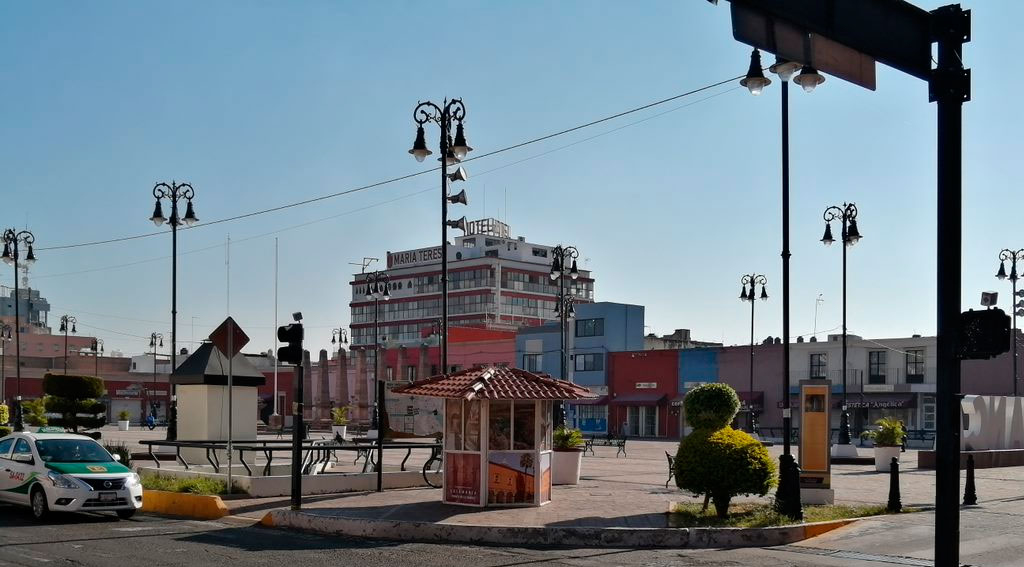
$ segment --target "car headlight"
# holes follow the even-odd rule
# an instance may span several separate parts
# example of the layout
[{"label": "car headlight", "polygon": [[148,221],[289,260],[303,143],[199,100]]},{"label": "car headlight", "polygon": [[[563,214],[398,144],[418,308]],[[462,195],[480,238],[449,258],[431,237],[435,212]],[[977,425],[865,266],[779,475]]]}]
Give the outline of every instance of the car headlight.
[{"label": "car headlight", "polygon": [[125,486],[129,488],[133,487],[140,484],[140,479],[139,475],[135,473],[131,473],[129,477],[126,478],[125,482]]},{"label": "car headlight", "polygon": [[47,474],[47,478],[52,482],[55,487],[65,489],[80,489],[81,487],[72,477],[66,476],[50,470]]}]

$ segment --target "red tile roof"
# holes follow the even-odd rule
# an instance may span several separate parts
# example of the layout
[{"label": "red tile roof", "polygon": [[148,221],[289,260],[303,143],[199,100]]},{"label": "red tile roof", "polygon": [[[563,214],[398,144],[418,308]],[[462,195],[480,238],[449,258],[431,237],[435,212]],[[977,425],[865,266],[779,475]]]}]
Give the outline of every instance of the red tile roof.
[{"label": "red tile roof", "polygon": [[457,399],[518,400],[575,400],[596,398],[597,396],[584,387],[563,380],[555,379],[545,374],[535,374],[521,369],[491,366],[467,369],[452,374],[434,376],[391,390],[395,393]]}]

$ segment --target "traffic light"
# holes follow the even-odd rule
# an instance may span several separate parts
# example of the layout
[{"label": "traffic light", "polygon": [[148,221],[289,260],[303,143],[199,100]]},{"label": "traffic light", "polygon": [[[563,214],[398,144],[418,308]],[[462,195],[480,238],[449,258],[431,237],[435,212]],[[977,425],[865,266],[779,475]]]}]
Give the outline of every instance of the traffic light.
[{"label": "traffic light", "polygon": [[279,342],[288,344],[277,349],[277,358],[282,362],[298,365],[302,364],[303,350],[302,342],[304,337],[303,325],[300,322],[278,327],[277,335]]},{"label": "traffic light", "polygon": [[1011,323],[1010,318],[1002,309],[995,308],[978,311],[971,310],[961,313],[960,322],[960,351],[962,359],[987,359],[1009,351],[1011,344]]}]

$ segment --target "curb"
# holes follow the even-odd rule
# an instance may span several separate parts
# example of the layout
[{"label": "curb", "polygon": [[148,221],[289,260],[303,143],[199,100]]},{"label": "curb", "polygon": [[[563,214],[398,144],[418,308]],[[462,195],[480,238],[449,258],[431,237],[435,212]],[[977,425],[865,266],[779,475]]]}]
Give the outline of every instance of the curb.
[{"label": "curb", "polygon": [[228,508],[219,496],[213,496],[150,490],[143,490],[143,499],[142,512],[207,520],[219,519],[229,514]]},{"label": "curb", "polygon": [[323,534],[389,540],[433,542],[441,541],[471,544],[528,546],[545,545],[568,547],[719,548],[760,547],[790,544],[823,534],[856,521],[851,519],[767,528],[637,528],[489,526],[352,518],[288,510],[273,510],[264,516],[260,524],[267,527],[293,529]]}]

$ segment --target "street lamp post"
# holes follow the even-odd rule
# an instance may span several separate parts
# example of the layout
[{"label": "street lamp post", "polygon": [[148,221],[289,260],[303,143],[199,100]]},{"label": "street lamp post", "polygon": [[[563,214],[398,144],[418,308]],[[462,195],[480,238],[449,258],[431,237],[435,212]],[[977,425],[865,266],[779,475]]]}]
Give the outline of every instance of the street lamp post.
[{"label": "street lamp post", "polygon": [[[152,348],[153,360],[152,391],[155,392],[157,381],[157,347],[163,348],[163,335],[160,333],[154,332],[151,333],[149,346]],[[150,407],[149,409],[155,420],[156,418],[154,404],[151,396],[148,393],[146,397]]]},{"label": "street lamp post", "polygon": [[751,316],[749,358],[749,383],[747,404],[749,433],[753,435],[756,430],[753,402],[754,396],[754,336],[755,304],[758,297],[756,293],[756,286],[760,284],[761,288],[759,298],[767,302],[768,296],[766,289],[767,278],[763,275],[755,273],[741,276],[741,282],[742,286],[740,300],[749,302],[751,306],[750,315]]},{"label": "street lamp post", "polygon": [[14,407],[15,412],[14,431],[23,431],[24,427],[21,406],[22,397],[21,386],[20,343],[20,293],[18,277],[20,254],[20,246],[24,244],[27,248],[27,254],[25,258],[25,264],[32,265],[36,260],[33,248],[35,239],[34,234],[27,230],[17,231],[12,228],[3,232],[3,239],[4,247],[1,259],[8,264],[13,264],[15,277],[15,321],[16,375],[17,392]]},{"label": "street lamp post", "polygon": [[[802,518],[802,513],[799,490],[799,470],[791,450],[792,425],[790,391],[791,360],[790,353],[790,214],[789,127],[789,81],[794,81],[809,93],[826,80],[813,67],[805,66],[795,62],[778,58],[769,70],[778,76],[781,82],[782,232],[782,252],[783,364],[782,398],[783,402],[783,453],[780,457],[780,480],[776,500],[779,511],[791,517]],[[747,75],[741,82],[755,97],[772,82],[763,74],[759,50],[753,49]]]},{"label": "street lamp post", "polygon": [[[1012,286],[1011,304],[1012,318],[1012,391],[1015,398],[1018,394],[1018,364],[1017,345],[1018,341],[1017,332],[1017,315],[1024,316],[1024,290],[1017,290],[1018,272],[1018,262],[1024,263],[1024,249],[1013,250],[1005,249],[999,253],[1000,266],[996,276],[999,280],[1010,279]],[[1011,270],[1008,277],[1006,273],[1005,264],[1008,260],[1011,264]]]},{"label": "street lamp post", "polygon": [[95,360],[95,367],[94,372],[95,376],[99,377],[98,364],[99,366],[99,359],[101,355],[104,351],[104,340],[96,338],[93,342],[92,348]]},{"label": "street lamp post", "polygon": [[12,326],[6,323],[0,323],[0,347],[2,347],[2,351],[0,351],[0,403],[6,402],[6,357],[7,345],[12,339]]},{"label": "street lamp post", "polygon": [[380,352],[379,343],[380,339],[379,330],[379,301],[382,299],[386,301],[390,299],[389,289],[390,285],[390,278],[386,273],[379,271],[367,273],[363,281],[367,286],[365,299],[374,301],[374,365],[373,369],[375,390],[374,391],[374,406],[371,426],[377,430],[377,436],[376,440],[377,450],[376,468],[377,476],[377,491],[382,492],[382,449],[385,425],[384,408],[386,394],[384,382],[379,377]]},{"label": "street lamp post", "polygon": [[[472,149],[466,142],[463,124],[466,113],[465,105],[461,99],[445,100],[442,107],[429,101],[418,103],[413,112],[414,120],[417,124],[417,133],[413,147],[409,152],[420,162],[433,153],[426,146],[424,123],[435,122],[440,128],[441,200],[441,276],[440,285],[442,298],[441,315],[441,365],[443,375],[450,371],[448,364],[448,252],[447,231],[448,227],[459,228],[465,232],[467,228],[465,216],[454,221],[448,220],[448,204],[467,204],[466,194],[464,190],[455,195],[448,195],[448,182],[468,180],[468,175],[463,167],[458,167],[454,173],[448,175],[448,166],[458,164]],[[456,132],[453,141],[451,131],[454,122],[456,126]]]},{"label": "street lamp post", "polygon": [[339,349],[344,348],[341,346],[348,343],[348,331],[344,328],[336,328],[332,330],[332,336],[331,345],[337,345]]},{"label": "street lamp post", "polygon": [[[559,315],[560,327],[560,379],[569,381],[567,358],[567,334],[568,320],[576,315],[573,306],[573,299],[568,288],[568,280],[576,280],[579,276],[577,261],[579,250],[573,246],[558,245],[551,250],[553,258],[549,275],[552,281],[557,282],[558,288],[555,313]],[[558,401],[555,405],[555,411],[554,422],[556,427],[564,426],[565,422],[564,402]]]},{"label": "street lamp post", "polygon": [[847,248],[856,244],[861,238],[856,221],[858,210],[854,203],[845,203],[841,206],[831,206],[826,208],[823,215],[826,225],[825,231],[821,241],[826,245],[831,245],[834,241],[831,229],[831,221],[840,220],[842,228],[841,238],[843,243],[842,254],[842,380],[843,393],[842,407],[838,445],[851,447],[850,430],[847,396],[847,357],[848,353],[847,344]]},{"label": "street lamp post", "polygon": [[[186,226],[192,226],[198,219],[195,214],[192,201],[194,196],[194,190],[189,183],[177,183],[173,181],[169,184],[161,182],[155,185],[152,192],[156,202],[153,214],[150,219],[158,227],[168,220],[171,227],[172,237],[172,318],[171,341],[171,373],[176,369],[176,334],[177,312],[176,306],[177,268],[177,228],[183,221]],[[171,405],[169,409],[168,428],[167,436],[168,440],[175,440],[177,434],[176,387],[172,382],[171,387]],[[162,211],[161,199],[167,198],[171,206],[171,215],[169,219],[165,218]],[[183,218],[178,216],[178,203],[181,198],[187,201],[186,212]]]},{"label": "street lamp post", "polygon": [[61,325],[59,330],[64,334],[64,374],[67,375],[68,365],[68,331],[77,335],[77,330],[76,326],[77,320],[74,316],[64,314],[60,319]]}]

